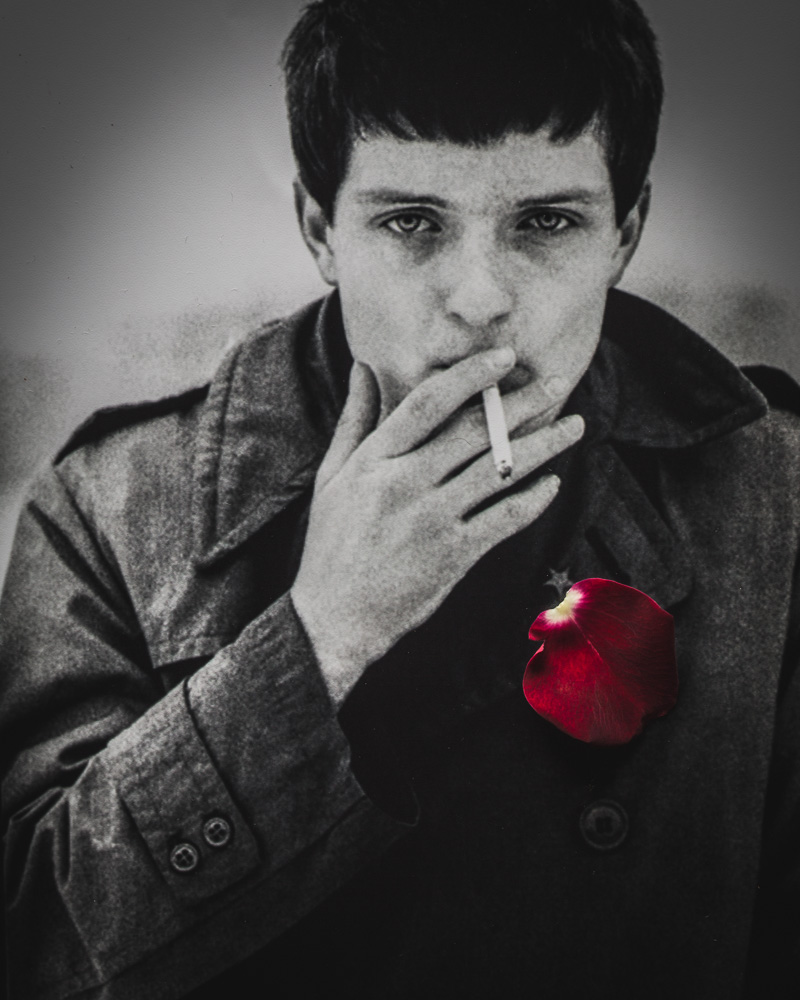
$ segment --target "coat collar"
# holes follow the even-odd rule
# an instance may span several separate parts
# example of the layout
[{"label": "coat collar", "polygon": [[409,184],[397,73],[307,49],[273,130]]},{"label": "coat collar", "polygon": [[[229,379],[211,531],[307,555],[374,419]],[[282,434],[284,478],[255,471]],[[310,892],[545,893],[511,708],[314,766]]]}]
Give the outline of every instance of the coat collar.
[{"label": "coat collar", "polygon": [[[627,564],[630,581],[667,605],[682,597],[689,585],[682,555],[667,525],[625,468],[616,446],[674,450],[696,446],[748,424],[767,412],[763,397],[732,363],[688,328],[659,308],[624,292],[610,292],[600,348],[568,407],[590,415],[590,432],[596,444],[597,515],[604,544],[620,565]],[[202,413],[195,463],[195,549],[198,565],[207,566],[233,551],[298,496],[311,488],[345,399],[351,359],[343,331],[338,297],[335,293],[288,318],[258,330],[229,353],[212,382]]]},{"label": "coat collar", "polygon": [[345,398],[351,360],[342,329],[337,296],[332,296],[306,307],[288,319],[271,323],[256,331],[228,354],[212,381],[201,416],[194,466],[195,487],[194,503],[195,552],[200,565],[208,565],[236,548],[310,486],[328,445]]},{"label": "coat collar", "polygon": [[609,437],[618,443],[648,448],[678,449],[703,444],[739,428],[767,414],[767,403],[763,396],[732,362],[687,326],[657,306],[628,293],[612,290],[608,298],[601,347],[579,389],[593,391],[609,425]]}]

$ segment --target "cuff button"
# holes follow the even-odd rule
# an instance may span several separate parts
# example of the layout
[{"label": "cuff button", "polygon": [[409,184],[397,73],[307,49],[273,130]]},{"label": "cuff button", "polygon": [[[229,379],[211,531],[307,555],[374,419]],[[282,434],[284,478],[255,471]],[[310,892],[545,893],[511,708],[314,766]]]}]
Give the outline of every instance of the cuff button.
[{"label": "cuff button", "polygon": [[188,842],[182,842],[175,845],[170,852],[169,858],[170,864],[173,870],[181,874],[187,874],[192,872],[198,867],[200,860],[200,855],[198,849],[192,844]]},{"label": "cuff button", "polygon": [[209,819],[204,823],[202,832],[204,839],[209,846],[216,849],[224,848],[228,845],[232,838],[233,833],[232,824],[227,820],[220,816],[216,816]]}]

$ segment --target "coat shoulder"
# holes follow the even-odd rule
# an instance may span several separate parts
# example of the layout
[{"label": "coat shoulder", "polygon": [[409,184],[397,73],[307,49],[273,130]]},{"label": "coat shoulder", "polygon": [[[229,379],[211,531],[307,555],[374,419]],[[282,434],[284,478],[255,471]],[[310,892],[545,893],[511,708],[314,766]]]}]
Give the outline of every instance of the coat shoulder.
[{"label": "coat shoulder", "polygon": [[101,408],[93,413],[78,426],[55,456],[54,464],[58,465],[71,454],[87,444],[96,444],[108,436],[118,431],[148,423],[157,418],[185,414],[206,399],[209,389],[208,383],[160,399]]},{"label": "coat shoulder", "polygon": [[800,541],[800,388],[791,376],[779,369],[760,365],[742,368],[743,372],[765,399],[767,407],[763,416],[700,447],[676,452],[671,458],[670,468],[681,484],[686,497],[697,495],[710,500],[715,516],[720,522],[745,518],[783,534],[786,546],[790,549]]},{"label": "coat shoulder", "polygon": [[53,474],[90,524],[120,553],[135,536],[141,541],[146,536],[183,539],[194,505],[193,482],[201,416],[209,389],[204,385],[162,399],[101,409],[81,424],[57,454],[49,469],[43,470],[45,486]]},{"label": "coat shoulder", "polygon": [[765,454],[771,452],[777,460],[772,464],[786,479],[786,488],[792,490],[793,497],[800,494],[800,387],[793,377],[783,370],[765,365],[745,366],[742,371],[765,397],[769,407],[766,417],[753,425],[754,436],[763,438],[764,445],[768,437],[772,448],[765,450]]}]

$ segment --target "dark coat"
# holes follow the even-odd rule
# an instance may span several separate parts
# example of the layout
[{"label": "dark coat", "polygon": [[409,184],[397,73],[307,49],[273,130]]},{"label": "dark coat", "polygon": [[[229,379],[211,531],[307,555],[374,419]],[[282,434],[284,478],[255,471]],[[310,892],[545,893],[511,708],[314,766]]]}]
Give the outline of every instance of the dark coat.
[{"label": "dark coat", "polygon": [[[345,737],[288,594],[300,557],[310,490],[343,402],[349,363],[334,297],[260,331],[233,350],[209,386],[160,402],[102,412],[85,425],[36,482],[21,516],[2,603],[2,725],[7,898],[12,997],[168,998],[181,996],[291,927],[418,824],[415,794],[370,777],[370,750]],[[680,684],[678,707],[620,752],[583,751],[528,710],[523,725],[540,726],[541,775],[530,778],[536,808],[529,831],[536,898],[526,902],[533,940],[557,925],[553,940],[537,952],[539,996],[735,997],[776,995],[800,969],[800,679],[796,670],[800,625],[796,564],[800,526],[800,426],[795,389],[778,373],[756,372],[774,408],[735,367],[669,315],[631,296],[612,292],[600,349],[573,403],[589,416],[581,484],[559,555],[574,579],[600,575],[633,584],[675,614]],[[591,840],[585,809],[609,800],[627,826],[615,851]],[[450,707],[448,727],[491,710],[498,692],[472,694],[468,683]],[[351,744],[368,763],[362,773],[351,767]]]}]

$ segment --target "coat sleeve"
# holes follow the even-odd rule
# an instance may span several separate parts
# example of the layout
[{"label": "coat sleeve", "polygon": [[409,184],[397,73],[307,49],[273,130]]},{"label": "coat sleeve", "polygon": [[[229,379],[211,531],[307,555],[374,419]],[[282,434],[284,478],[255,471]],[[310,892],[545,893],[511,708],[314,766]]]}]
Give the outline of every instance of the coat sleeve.
[{"label": "coat sleeve", "polygon": [[0,612],[0,733],[4,753],[3,820],[11,998],[179,996],[275,937],[394,840],[404,827],[372,804],[351,772],[349,751],[307,639],[286,594],[252,621],[237,639],[166,695],[150,664],[132,606],[112,564],[54,468],[39,480],[21,514]]},{"label": "coat sleeve", "polygon": [[769,397],[772,405],[784,405],[793,412],[790,419],[784,415],[780,422],[789,445],[778,451],[779,481],[774,493],[776,508],[779,498],[788,504],[791,513],[780,537],[787,550],[796,552],[793,573],[783,662],[778,687],[774,734],[764,814],[761,858],[745,993],[746,1000],[794,1000],[800,993],[800,472],[797,461],[800,450],[800,392],[796,384],[783,373],[770,368],[746,369],[756,383]]},{"label": "coat sleeve", "polygon": [[794,1000],[800,993],[800,558],[796,567],[790,626],[780,688],[769,781],[764,818],[764,835],[745,997],[749,1000]]}]

